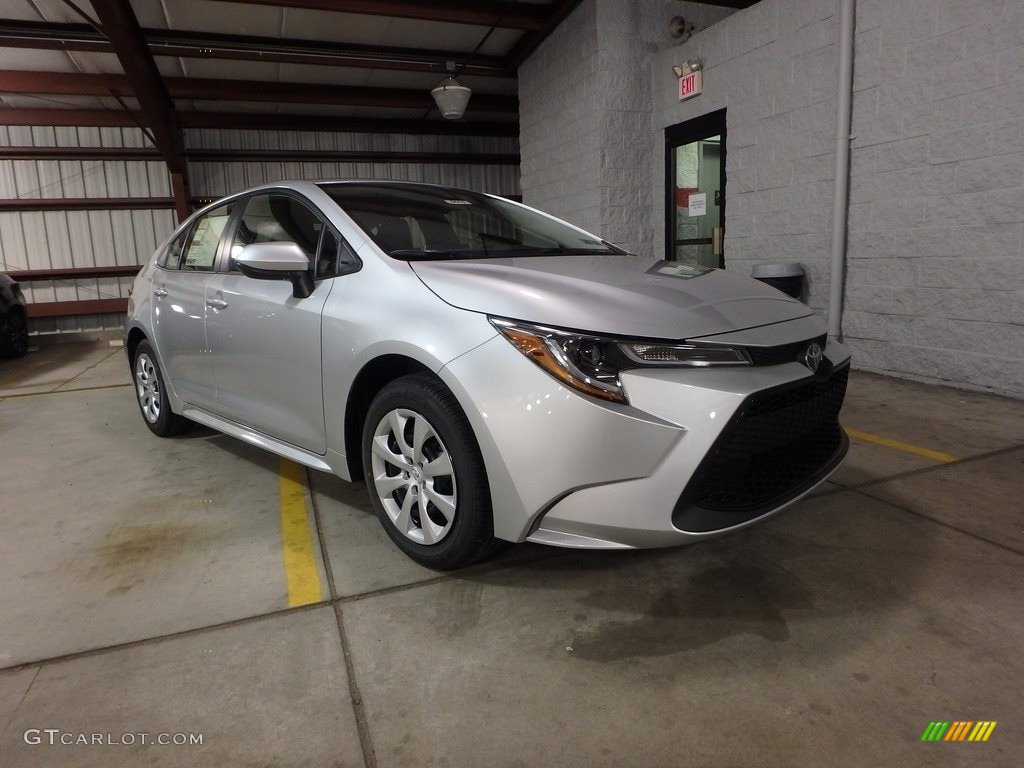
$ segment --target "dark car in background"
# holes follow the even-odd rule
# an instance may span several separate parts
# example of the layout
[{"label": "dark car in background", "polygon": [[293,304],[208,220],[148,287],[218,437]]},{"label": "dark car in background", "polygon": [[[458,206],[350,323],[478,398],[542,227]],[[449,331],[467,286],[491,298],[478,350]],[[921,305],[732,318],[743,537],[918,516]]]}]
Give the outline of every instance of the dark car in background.
[{"label": "dark car in background", "polygon": [[28,347],[28,330],[24,296],[17,282],[8,275],[0,273],[0,357],[20,357],[26,354]]}]

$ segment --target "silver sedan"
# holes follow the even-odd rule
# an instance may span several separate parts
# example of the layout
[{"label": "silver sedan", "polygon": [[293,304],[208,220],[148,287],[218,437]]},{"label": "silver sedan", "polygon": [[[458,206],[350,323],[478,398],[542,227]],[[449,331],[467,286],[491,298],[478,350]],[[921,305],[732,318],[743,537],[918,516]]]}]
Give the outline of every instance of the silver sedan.
[{"label": "silver sedan", "polygon": [[849,368],[848,352],[828,338],[810,308],[757,281],[736,274],[634,255],[552,216],[496,196],[428,184],[347,181],[279,183],[236,194],[192,215],[149,259],[135,281],[124,338],[144,423],[158,436],[173,435],[195,421],[348,481],[363,480],[386,532],[407,555],[432,568],[457,568],[486,557],[500,540],[588,548],[631,548],[675,545],[739,528],[776,512],[812,490],[839,465],[849,445],[838,421]]}]

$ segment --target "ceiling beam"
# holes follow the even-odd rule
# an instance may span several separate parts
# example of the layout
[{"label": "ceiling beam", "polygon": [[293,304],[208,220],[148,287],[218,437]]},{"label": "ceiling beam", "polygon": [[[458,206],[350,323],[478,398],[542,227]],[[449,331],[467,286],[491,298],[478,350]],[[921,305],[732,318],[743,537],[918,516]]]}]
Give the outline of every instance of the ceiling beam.
[{"label": "ceiling beam", "polygon": [[[431,109],[435,105],[428,90],[384,88],[308,83],[169,77],[160,82],[172,98],[217,101],[266,102],[423,109]],[[134,88],[130,77],[121,75],[0,70],[0,92],[30,94],[105,96],[116,94],[122,96],[136,95],[147,118],[152,119],[152,94]],[[478,93],[473,94],[471,105],[475,111],[486,112],[517,113],[519,100],[513,95]],[[171,110],[167,119],[176,126],[176,118]]]},{"label": "ceiling beam", "polygon": [[159,71],[143,37],[142,32],[129,0],[90,0],[104,34],[110,41],[125,74],[123,78],[138,102],[153,141],[163,156],[169,170],[176,214],[179,224],[189,216],[188,200],[187,166],[182,135],[173,103]]},{"label": "ceiling beam", "polygon": [[112,91],[121,96],[134,95],[138,101],[147,126],[157,146],[172,172],[181,172],[185,169],[182,137],[176,118],[173,104],[154,61],[148,51],[133,11],[127,0],[92,0],[92,5],[105,35],[109,40],[125,73],[116,84],[95,95],[109,95]]},{"label": "ceiling beam", "polygon": [[[143,29],[142,33],[151,55],[191,58],[262,61],[293,64],[445,73],[447,61],[461,62],[467,56],[467,52],[339,43],[322,41],[174,30]],[[114,52],[113,47],[103,35],[88,25],[0,19],[0,47],[108,53]],[[502,57],[477,55],[461,70],[467,75],[503,77],[515,77],[515,71],[509,68]]]},{"label": "ceiling beam", "polygon": [[579,4],[582,0],[552,0],[548,10],[547,21],[543,27],[524,33],[511,49],[506,56],[506,64],[513,69],[517,69]]},{"label": "ceiling beam", "polygon": [[520,165],[519,153],[418,152],[378,151],[274,150],[254,150],[196,149],[188,151],[189,160],[196,162],[237,162],[334,163],[389,163],[508,165]]},{"label": "ceiling beam", "polygon": [[[381,150],[265,150],[243,149],[186,149],[186,157],[193,162],[273,162],[296,163],[394,163],[441,164],[520,165],[520,155],[515,153],[443,152],[416,152]],[[18,146],[14,147],[0,147],[0,160],[75,160],[82,161],[105,160],[136,161],[161,159],[158,150],[146,148],[94,147],[51,147]]]},{"label": "ceiling beam", "polygon": [[[189,112],[179,112],[184,126],[191,128],[205,128],[336,132],[379,134],[447,135],[503,137],[517,137],[519,133],[518,122],[485,122],[442,120],[350,117],[326,115],[312,115],[277,113]],[[6,113],[0,112],[0,118]]]},{"label": "ceiling beam", "polygon": [[504,0],[406,0],[223,0],[227,2],[311,10],[328,11],[444,22],[528,30],[544,29],[548,22],[548,8],[543,5],[509,2]]},{"label": "ceiling beam", "polygon": [[162,160],[159,150],[150,148],[94,147],[46,147],[24,146],[0,146],[0,159],[51,160],[78,160],[82,161],[101,160]]},{"label": "ceiling beam", "polygon": [[[178,116],[180,124],[186,128],[199,128],[341,132],[376,134],[450,135],[508,137],[518,136],[518,122],[486,122],[410,119],[384,119],[322,115],[259,113],[179,111]],[[135,127],[142,118],[140,113],[130,114],[123,111],[99,109],[63,109],[8,108],[0,110],[0,125],[24,126]]]},{"label": "ceiling beam", "polygon": [[0,108],[0,124],[12,126],[51,126],[92,127],[137,127],[144,117],[138,111],[128,112],[121,110],[106,109]]},{"label": "ceiling beam", "polygon": [[132,197],[130,198],[30,198],[0,199],[0,211],[6,212],[21,211],[40,211],[53,210],[68,211],[91,210],[149,210],[174,208],[173,198]]}]

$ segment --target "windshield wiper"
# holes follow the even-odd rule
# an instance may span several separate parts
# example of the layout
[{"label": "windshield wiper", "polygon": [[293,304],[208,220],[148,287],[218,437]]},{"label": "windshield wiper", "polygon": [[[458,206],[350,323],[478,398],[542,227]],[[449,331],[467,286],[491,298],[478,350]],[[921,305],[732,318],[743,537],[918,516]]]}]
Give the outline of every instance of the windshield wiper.
[{"label": "windshield wiper", "polygon": [[389,252],[388,255],[394,258],[410,261],[415,260],[434,260],[446,258],[467,258],[466,254],[455,251],[435,249],[398,249]]}]

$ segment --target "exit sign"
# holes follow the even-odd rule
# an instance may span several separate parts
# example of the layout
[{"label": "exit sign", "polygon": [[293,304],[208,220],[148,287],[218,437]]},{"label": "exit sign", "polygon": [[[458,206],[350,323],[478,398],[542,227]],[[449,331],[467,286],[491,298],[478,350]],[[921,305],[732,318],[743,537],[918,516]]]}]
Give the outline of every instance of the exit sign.
[{"label": "exit sign", "polygon": [[702,71],[696,71],[683,75],[679,80],[679,101],[684,100],[699,95],[702,91]]}]

